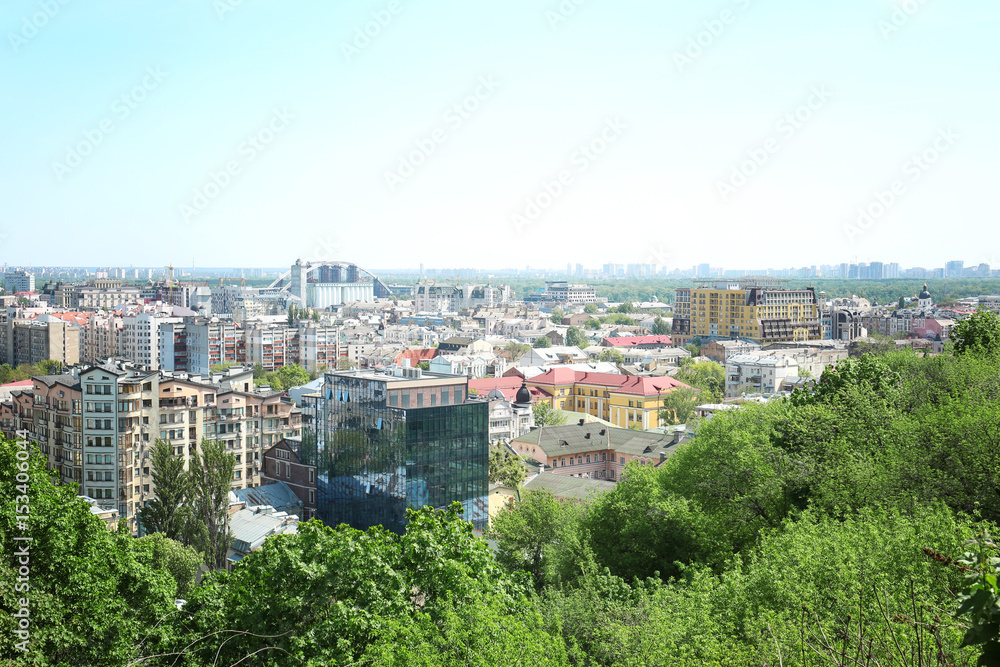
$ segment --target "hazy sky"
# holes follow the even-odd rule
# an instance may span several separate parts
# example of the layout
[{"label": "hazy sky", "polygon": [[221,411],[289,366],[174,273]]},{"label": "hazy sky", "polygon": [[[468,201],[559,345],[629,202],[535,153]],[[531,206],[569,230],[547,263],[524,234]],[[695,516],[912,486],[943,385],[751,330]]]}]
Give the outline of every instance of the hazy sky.
[{"label": "hazy sky", "polygon": [[500,2],[385,0],[4,0],[0,16],[0,112],[4,141],[0,157],[0,264],[283,266],[297,258],[351,260],[367,267],[564,267],[566,263],[647,262],[686,267],[696,263],[748,269],[871,260],[935,267],[952,258],[1000,265],[997,224],[1000,75],[1000,8],[995,1],[793,0],[507,0]]}]

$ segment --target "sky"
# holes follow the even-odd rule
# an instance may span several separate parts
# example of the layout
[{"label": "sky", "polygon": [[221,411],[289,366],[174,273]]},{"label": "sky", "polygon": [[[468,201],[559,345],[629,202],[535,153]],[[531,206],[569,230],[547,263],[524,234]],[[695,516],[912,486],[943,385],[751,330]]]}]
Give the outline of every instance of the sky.
[{"label": "sky", "polygon": [[288,266],[296,259],[349,261],[372,267],[596,267],[609,262],[755,269],[871,260],[934,268],[951,259],[1000,266],[996,208],[1000,86],[1000,6],[987,0],[841,0],[830,2],[779,0],[507,0],[500,2],[385,0],[4,0],[0,14],[0,122],[0,264],[79,266]]}]

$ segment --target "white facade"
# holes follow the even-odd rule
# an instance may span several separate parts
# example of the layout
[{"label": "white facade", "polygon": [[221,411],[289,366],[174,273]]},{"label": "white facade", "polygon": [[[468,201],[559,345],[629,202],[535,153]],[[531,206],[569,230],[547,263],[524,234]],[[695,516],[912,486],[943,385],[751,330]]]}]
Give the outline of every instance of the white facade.
[{"label": "white facade", "polygon": [[309,307],[324,309],[334,306],[338,306],[357,301],[370,302],[375,300],[373,283],[308,283],[307,288],[307,302]]},{"label": "white facade", "polygon": [[35,292],[35,279],[34,275],[24,271],[19,270],[10,272],[3,273],[3,286],[6,292],[10,293],[25,292]]},{"label": "white facade", "polygon": [[[182,317],[169,317],[159,313],[133,313],[123,318],[121,338],[121,356],[150,370],[157,370],[161,368],[161,360],[168,356],[172,359],[174,333],[173,324],[184,322]],[[169,353],[165,348],[170,347]]]},{"label": "white facade", "polygon": [[726,361],[726,397],[735,397],[745,392],[752,393],[776,393],[780,388],[782,381],[787,378],[798,377],[798,362],[791,356],[762,356],[755,354],[735,355]]}]

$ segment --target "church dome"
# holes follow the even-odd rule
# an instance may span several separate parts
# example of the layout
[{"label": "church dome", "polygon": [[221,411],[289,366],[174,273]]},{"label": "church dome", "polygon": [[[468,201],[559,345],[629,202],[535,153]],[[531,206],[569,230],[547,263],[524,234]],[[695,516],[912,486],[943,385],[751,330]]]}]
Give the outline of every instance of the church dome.
[{"label": "church dome", "polygon": [[923,300],[932,298],[929,292],[925,283],[923,287],[923,291],[919,292],[918,299]]},{"label": "church dome", "polygon": [[515,404],[523,404],[527,405],[532,403],[532,399],[530,391],[526,386],[526,382],[522,381],[522,386],[518,390],[515,397]]}]

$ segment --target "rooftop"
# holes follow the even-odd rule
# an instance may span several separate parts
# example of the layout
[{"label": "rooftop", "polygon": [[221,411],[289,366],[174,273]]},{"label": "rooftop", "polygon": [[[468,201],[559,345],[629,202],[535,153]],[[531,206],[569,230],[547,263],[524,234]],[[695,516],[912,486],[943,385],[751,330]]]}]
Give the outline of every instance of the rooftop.
[{"label": "rooftop", "polygon": [[537,428],[517,438],[512,442],[539,446],[548,458],[566,455],[611,449],[616,452],[638,456],[657,457],[662,450],[669,456],[677,447],[672,435],[668,435],[606,426],[587,422],[582,425],[577,424]]},{"label": "rooftop", "polygon": [[679,388],[691,388],[684,383],[669,377],[643,377],[576,371],[565,368],[557,368],[528,380],[533,385],[544,385],[585,384],[601,386],[620,393],[648,396],[666,392]]}]

